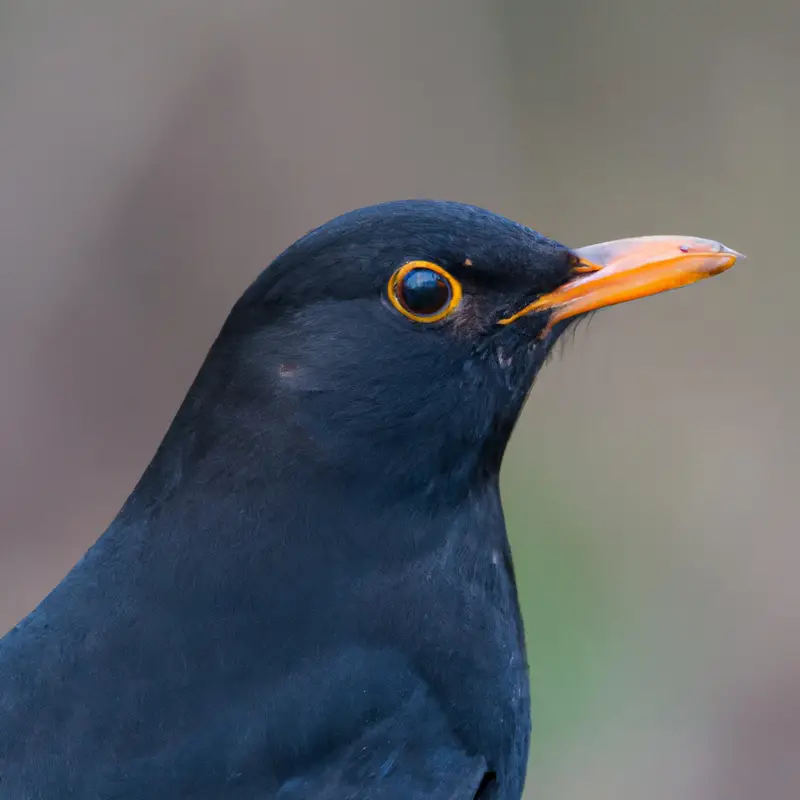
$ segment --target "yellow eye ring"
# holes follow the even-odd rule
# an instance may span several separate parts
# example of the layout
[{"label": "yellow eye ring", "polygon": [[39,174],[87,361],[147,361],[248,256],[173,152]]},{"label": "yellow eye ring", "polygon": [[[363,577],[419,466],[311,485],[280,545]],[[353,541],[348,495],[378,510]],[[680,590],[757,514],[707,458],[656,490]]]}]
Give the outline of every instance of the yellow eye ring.
[{"label": "yellow eye ring", "polygon": [[396,270],[388,283],[388,297],[392,305],[402,314],[413,321],[424,323],[432,323],[440,321],[449,316],[460,304],[463,294],[461,284],[451,275],[439,265],[425,261],[411,261]]}]

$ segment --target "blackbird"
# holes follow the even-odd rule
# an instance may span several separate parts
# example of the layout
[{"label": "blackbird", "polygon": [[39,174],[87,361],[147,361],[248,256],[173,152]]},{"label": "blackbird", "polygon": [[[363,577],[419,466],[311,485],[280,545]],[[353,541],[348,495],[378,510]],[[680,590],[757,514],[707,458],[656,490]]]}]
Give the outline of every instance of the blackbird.
[{"label": "blackbird", "polygon": [[272,262],[235,305],[151,462],[108,530],[43,602],[0,641],[0,799],[175,800],[519,799],[523,790],[529,741],[530,696],[523,630],[498,485],[502,455],[533,382],[556,340],[573,321],[594,309],[688,284],[730,268],[739,254],[711,240],[675,236],[626,239],[572,250],[524,226],[479,208],[443,201],[400,201],[350,212],[307,234]]}]

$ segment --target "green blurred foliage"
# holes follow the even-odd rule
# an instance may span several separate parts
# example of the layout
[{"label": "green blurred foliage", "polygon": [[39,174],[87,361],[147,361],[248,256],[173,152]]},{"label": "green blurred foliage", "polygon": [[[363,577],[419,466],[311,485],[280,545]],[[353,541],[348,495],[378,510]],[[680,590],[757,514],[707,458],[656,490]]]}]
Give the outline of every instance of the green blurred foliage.
[{"label": "green blurred foliage", "polygon": [[533,760],[544,759],[588,722],[593,698],[601,693],[607,677],[607,646],[611,638],[613,594],[608,584],[609,577],[604,558],[593,538],[582,534],[592,522],[582,515],[580,505],[571,502],[563,487],[550,486],[547,475],[514,455],[513,451],[504,469],[503,493],[507,524],[512,545],[528,645],[533,707]]}]

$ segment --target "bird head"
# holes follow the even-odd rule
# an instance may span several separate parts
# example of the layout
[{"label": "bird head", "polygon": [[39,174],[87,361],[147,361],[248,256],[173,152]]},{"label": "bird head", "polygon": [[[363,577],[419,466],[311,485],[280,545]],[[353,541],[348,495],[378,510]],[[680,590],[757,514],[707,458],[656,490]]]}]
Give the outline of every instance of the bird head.
[{"label": "bird head", "polygon": [[[710,240],[671,236],[622,240],[574,250],[517,223],[476,207],[437,201],[393,202],[350,212],[309,233],[281,254],[258,278],[233,309],[209,360],[226,362],[210,374],[213,384],[223,373],[237,405],[237,421],[248,426],[249,443],[267,440],[272,451],[286,452],[286,470],[298,459],[363,486],[375,475],[377,484],[398,491],[407,486],[442,495],[440,476],[447,475],[458,496],[476,481],[497,475],[504,449],[535,377],[558,337],[579,317],[598,308],[681,286],[724,270],[735,262],[737,254]],[[219,412],[225,402],[205,403]]]}]

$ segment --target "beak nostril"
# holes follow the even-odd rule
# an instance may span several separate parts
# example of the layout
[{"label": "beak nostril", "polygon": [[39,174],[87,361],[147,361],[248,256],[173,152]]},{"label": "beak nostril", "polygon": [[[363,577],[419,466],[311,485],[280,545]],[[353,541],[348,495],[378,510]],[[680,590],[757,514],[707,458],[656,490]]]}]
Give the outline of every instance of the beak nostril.
[{"label": "beak nostril", "polygon": [[602,269],[602,265],[594,263],[577,257],[572,265],[571,272],[574,274],[589,274],[594,273]]}]

